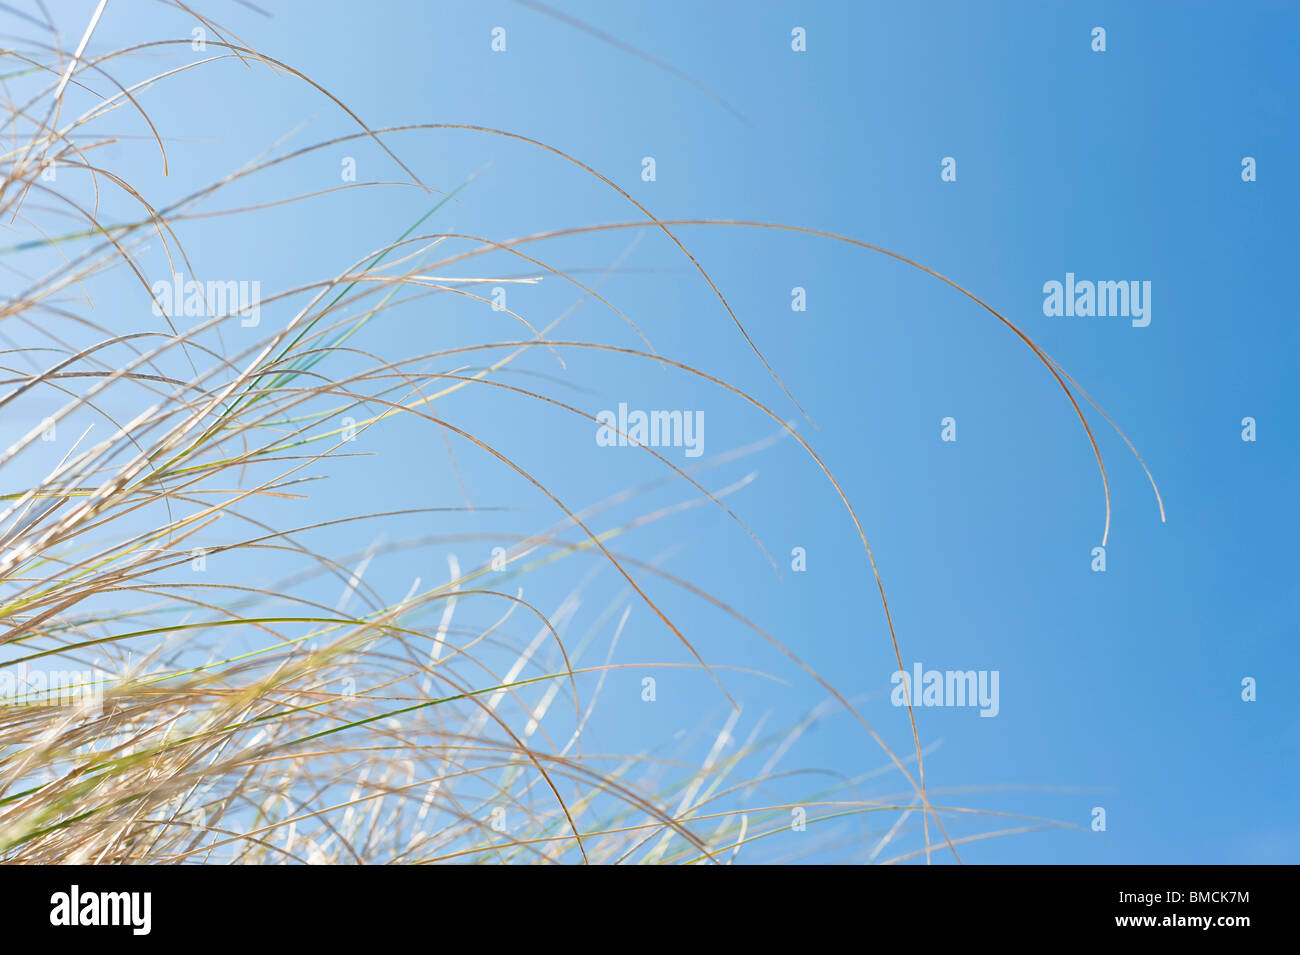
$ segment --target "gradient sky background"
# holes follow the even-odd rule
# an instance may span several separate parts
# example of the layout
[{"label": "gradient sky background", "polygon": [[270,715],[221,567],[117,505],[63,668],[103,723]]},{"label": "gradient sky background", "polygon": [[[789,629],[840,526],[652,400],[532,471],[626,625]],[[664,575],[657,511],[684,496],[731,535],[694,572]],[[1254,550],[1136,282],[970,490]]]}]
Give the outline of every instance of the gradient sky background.
[{"label": "gradient sky background", "polygon": [[[1092,449],[1064,394],[1029,350],[990,315],[943,283],[882,255],[806,235],[684,226],[679,233],[817,427],[797,422],[857,508],[883,576],[906,664],[1000,671],[1000,715],[983,720],[971,709],[918,709],[928,783],[953,803],[1063,820],[1085,827],[989,839],[963,847],[969,862],[1195,863],[1300,861],[1296,760],[1297,514],[1295,260],[1298,8],[1291,3],[556,3],[568,14],[690,76],[700,86],[522,3],[268,3],[270,19],[225,1],[203,9],[253,45],[305,72],[374,127],[424,122],[481,124],[540,139],[598,169],[660,217],[759,219],[837,232],[899,252],[964,285],[1017,323],[1123,426],[1158,481],[1169,519],[1164,525],[1142,469],[1100,415],[1089,415],[1110,474],[1112,517],[1105,575],[1089,570],[1106,511]],[[718,509],[700,506],[631,535],[628,550],[698,584],[766,628],[851,697],[901,756],[912,751],[905,711],[888,705],[893,653],[869,569],[847,513],[809,458],[787,439],[700,477],[713,490],[754,475],[726,501],[772,552],[783,573]],[[594,282],[668,355],[726,379],[791,421],[800,418],[688,260],[652,228],[543,243],[528,251]],[[355,131],[347,116],[311,86],[226,60],[147,94],[150,116],[173,137],[198,140],[166,181],[146,143],[121,148],[137,182],[175,196],[255,156]],[[438,228],[500,238],[640,217],[623,198],[553,154],[482,133],[396,133],[385,141],[432,187],[446,191],[478,175],[436,219]],[[189,250],[215,276],[262,278],[264,290],[328,276],[398,235],[434,201],[397,185],[341,196],[278,216],[276,229],[212,223]],[[611,407],[704,409],[706,456],[772,437],[778,426],[720,389],[641,360],[566,353],[567,368],[540,352],[529,359],[535,385],[593,412]],[[629,449],[597,449],[589,425],[492,396],[454,408],[580,506],[667,472]],[[779,672],[789,686],[733,673],[722,678],[745,707],[734,734],[795,722],[827,695],[758,639],[700,602],[662,588],[653,591],[709,661]],[[620,750],[654,746],[686,729],[681,758],[702,759],[729,710],[706,675],[664,670],[653,708],[639,701],[641,670],[611,675],[598,740]],[[337,469],[323,502],[364,510],[458,502],[459,494],[438,435],[401,423],[362,439],[384,462]],[[367,341],[384,354],[520,336],[515,325],[471,301],[436,301],[387,318]],[[1070,270],[1082,278],[1152,282],[1152,322],[1043,316],[1041,286]],[[887,762],[863,729],[837,712],[804,736],[784,763],[856,777]],[[405,178],[371,142],[316,153],[238,194],[250,197],[331,188],[348,154],[365,180]],[[544,528],[561,515],[491,460],[463,453],[475,502],[526,505],[527,515],[460,518],[464,531]],[[151,35],[188,36],[189,24],[167,11],[114,0],[94,41],[103,50],[137,38],[146,11]],[[689,659],[644,605],[634,602],[618,661]],[[509,290],[509,306],[542,326],[582,296],[551,278]],[[554,336],[640,346],[616,315],[588,300]],[[574,638],[629,597],[606,570],[574,623]],[[612,510],[604,527],[692,497],[680,480]],[[858,861],[889,823],[851,822],[835,858]],[[525,587],[551,610],[593,562]],[[445,575],[445,554],[424,552],[419,567],[390,565],[393,600],[416,574]],[[78,35],[93,3],[58,4],[65,33]],[[905,790],[896,772],[863,784],[872,795]],[[1107,808],[1107,833],[1086,832],[1093,805]],[[462,565],[486,559],[487,543],[461,547]],[[808,572],[789,572],[793,546],[807,548]],[[1241,157],[1257,157],[1258,182],[1241,181]],[[939,441],[944,416],[957,418],[958,442]],[[940,182],[943,156],[957,158],[958,181]],[[791,287],[807,289],[808,311],[791,312]],[[1244,676],[1258,679],[1258,702],[1241,702]],[[1258,420],[1258,442],[1241,441],[1242,417]],[[139,289],[122,294],[135,315],[148,315]],[[791,52],[792,27],[807,29],[807,52]],[[1090,50],[1092,27],[1106,27],[1107,52]],[[642,156],[656,157],[657,181],[640,180]],[[495,26],[507,29],[507,52],[490,51]],[[123,111],[123,133],[147,132]],[[604,659],[608,625],[590,653]],[[370,542],[339,535],[341,550]],[[500,273],[527,270],[499,257]]]}]

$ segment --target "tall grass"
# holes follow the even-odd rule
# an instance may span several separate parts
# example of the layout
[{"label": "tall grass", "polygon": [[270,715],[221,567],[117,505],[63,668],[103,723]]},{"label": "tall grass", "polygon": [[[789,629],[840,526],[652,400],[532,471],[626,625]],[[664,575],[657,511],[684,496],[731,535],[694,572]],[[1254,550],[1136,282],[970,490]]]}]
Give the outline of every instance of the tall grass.
[{"label": "tall grass", "polygon": [[[123,49],[93,54],[101,4],[76,48],[33,15],[3,54],[7,107],[0,209],[13,237],[2,253],[16,293],[3,302],[0,416],[27,426],[0,458],[5,483],[0,520],[0,651],[9,671],[92,674],[84,684],[30,687],[0,708],[0,860],[11,862],[729,862],[786,837],[797,806],[817,837],[777,850],[793,860],[862,839],[851,821],[868,817],[875,836],[853,854],[877,862],[959,857],[960,843],[1055,824],[971,810],[926,787],[921,736],[912,720],[912,752],[894,753],[851,701],[755,623],[699,586],[623,549],[629,535],[698,507],[717,509],[754,537],[699,468],[681,468],[653,448],[640,448],[650,484],[666,475],[687,493],[677,507],[649,507],[637,520],[610,522],[609,510],[646,489],[583,505],[565,500],[502,445],[477,434],[453,403],[489,394],[594,424],[593,412],[508,372],[531,353],[652,363],[730,394],[802,451],[861,538],[901,670],[906,667],[863,527],[834,477],[785,414],[703,370],[653,350],[564,337],[507,308],[518,334],[385,359],[365,349],[363,330],[399,306],[456,296],[489,310],[483,283],[555,278],[645,336],[594,283],[551,266],[540,249],[562,236],[655,229],[683,254],[761,365],[777,377],[683,236],[693,229],[782,229],[902,258],[849,237],[759,221],[662,220],[579,158],[507,131],[442,123],[372,130],[335,94],[192,12],[209,34],[206,56],[128,81],[117,75],[189,40],[147,39]],[[348,143],[374,143],[405,171],[423,209],[383,247],[344,249],[353,265],[305,285],[264,293],[255,334],[234,313],[145,319],[139,310],[97,309],[89,291],[119,275],[155,301],[145,250],[159,247],[175,270],[203,274],[179,239],[215,222],[320,199],[330,190],[231,208],[216,201],[242,184]],[[157,205],[100,158],[124,140],[104,124],[135,115],[165,168],[176,160],[145,106],[181,74],[233,59],[295,79],[356,124],[355,133],[258,159],[184,198]],[[327,497],[326,514],[295,520],[334,464],[383,487],[383,465],[359,457],[353,437],[397,418],[420,423],[450,450],[471,451],[520,479],[555,515],[543,528],[520,524],[503,559],[462,568],[453,558],[445,581],[415,582],[399,600],[367,575],[376,560],[460,539],[452,521],[472,503],[393,511]],[[574,165],[628,203],[628,220],[508,239],[437,231],[445,196],[426,188],[394,143],[427,129],[516,140]],[[585,745],[634,606],[681,642],[688,666],[712,674],[727,715],[706,729],[708,758],[687,765],[675,751],[593,752]],[[711,666],[648,582],[727,615],[822,686],[828,703],[791,727],[752,726],[743,740],[723,669]],[[783,768],[802,733],[832,709],[850,714],[882,752],[860,777],[819,782]],[[1009,320],[975,299],[1028,346],[1067,395],[1106,473],[1078,399],[1092,400]],[[371,543],[376,526],[400,529],[438,515],[444,532]],[[541,576],[548,591],[568,579],[555,610],[524,596],[521,582]],[[569,625],[579,596],[604,606],[585,632]],[[612,570],[618,586],[595,593],[585,556]],[[953,819],[985,823],[974,833],[950,835]],[[893,791],[863,793],[872,778],[897,779]],[[499,271],[454,277],[487,261]],[[103,215],[125,201],[135,215]]]}]

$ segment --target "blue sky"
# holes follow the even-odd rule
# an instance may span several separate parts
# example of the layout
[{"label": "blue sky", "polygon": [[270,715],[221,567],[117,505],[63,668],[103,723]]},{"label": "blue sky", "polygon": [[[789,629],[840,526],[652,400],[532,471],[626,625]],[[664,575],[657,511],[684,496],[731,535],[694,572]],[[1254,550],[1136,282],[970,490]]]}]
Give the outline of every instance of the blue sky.
[{"label": "blue sky", "polygon": [[[230,3],[208,12],[235,33],[313,78],[372,126],[459,122],[502,129],[555,146],[608,177],[662,219],[719,218],[782,223],[846,235],[911,258],[970,290],[1019,325],[1123,427],[1160,484],[1166,523],[1141,468],[1117,434],[1085,403],[1110,477],[1111,519],[1104,574],[1090,570],[1106,512],[1092,447],[1062,390],[1022,341],[954,288],[884,255],[809,235],[710,225],[676,229],[812,422],[799,415],[688,259],[657,229],[630,228],[536,244],[532,253],[595,283],[668,356],[731,382],[795,424],[837,478],[861,518],[883,578],[906,664],[1000,672],[1000,713],[990,720],[962,707],[917,710],[928,781],[949,803],[1067,821],[1083,829],[1019,834],[965,845],[967,862],[1297,862],[1297,551],[1294,273],[1296,6],[1285,3],[644,3],[562,3],[565,12],[689,76],[691,81],[523,3],[277,4],[270,19]],[[902,756],[912,752],[906,712],[888,702],[894,656],[868,563],[844,507],[810,458],[789,437],[701,476],[711,490],[747,481],[726,500],[776,558],[779,576],[742,529],[714,507],[697,507],[630,534],[627,551],[694,582],[762,626],[834,682]],[[437,228],[499,239],[642,217],[617,193],[553,153],[487,133],[441,130],[392,134],[384,141],[432,188],[447,191],[475,177],[437,217]],[[356,131],[346,114],[311,86],[227,59],[146,95],[153,120],[191,146],[167,180],[144,144],[123,151],[137,181],[177,196],[255,156]],[[264,289],[323,278],[388,242],[430,207],[429,196],[397,184],[301,206],[262,231],[211,222],[190,248],[213,274],[260,276]],[[722,388],[646,360],[576,351],[529,357],[532,385],[589,411],[628,406],[703,410],[706,458],[774,436],[779,425]],[[592,426],[495,394],[453,409],[581,507],[667,472],[643,454],[595,446]],[[722,675],[743,709],[734,733],[797,722],[827,694],[723,613],[666,586],[653,591],[710,662],[771,671],[789,682]],[[654,707],[642,705],[637,669],[614,671],[596,737],[611,749],[681,745],[683,758],[701,758],[727,716],[726,700],[703,673],[663,670]],[[338,467],[317,505],[381,509],[455,503],[459,493],[440,438],[411,422],[366,434],[379,460]],[[517,325],[469,300],[396,310],[365,342],[385,355],[521,336]],[[1043,315],[1043,284],[1065,277],[1151,282],[1151,322]],[[562,515],[497,463],[466,450],[461,460],[477,503],[512,503],[525,512],[464,518],[464,529],[487,534],[544,528]],[[406,178],[373,143],[358,141],[312,155],[236,192],[232,201],[335,186],[343,157],[355,157],[361,179]],[[887,762],[861,726],[835,713],[802,738],[784,763],[852,779]],[[619,661],[690,659],[644,604],[633,603]],[[621,317],[588,298],[553,336],[643,348]],[[551,277],[508,289],[510,307],[543,326],[583,296]],[[629,598],[608,569],[591,582],[574,634]],[[611,524],[692,497],[680,480],[612,509]],[[857,862],[883,829],[877,821],[849,823],[830,858]],[[594,562],[525,584],[551,610]],[[125,6],[112,5],[95,42],[114,47],[135,34]],[[861,784],[874,795],[906,790],[896,772]],[[413,568],[391,565],[388,587],[400,599]],[[463,564],[485,560],[487,544],[452,545]],[[421,573],[445,573],[445,553],[424,553]],[[1094,806],[1106,808],[1106,833],[1088,830]],[[956,182],[940,181],[942,158],[956,159]],[[806,550],[807,571],[790,571],[793,547]],[[940,441],[943,418],[956,419],[957,441]],[[792,288],[806,289],[807,311],[791,311]],[[1255,157],[1257,181],[1242,181],[1242,157]],[[339,549],[364,548],[371,538],[338,536]],[[1257,680],[1257,701],[1241,700],[1242,678]],[[791,50],[792,28],[806,29],[807,51]],[[528,270],[502,256],[479,269]],[[506,51],[491,50],[492,28],[506,29]],[[1257,441],[1240,438],[1246,416],[1257,420]],[[1092,50],[1092,28],[1106,29],[1106,51]],[[67,4],[69,35],[87,15]],[[124,112],[124,132],[146,132]]]}]

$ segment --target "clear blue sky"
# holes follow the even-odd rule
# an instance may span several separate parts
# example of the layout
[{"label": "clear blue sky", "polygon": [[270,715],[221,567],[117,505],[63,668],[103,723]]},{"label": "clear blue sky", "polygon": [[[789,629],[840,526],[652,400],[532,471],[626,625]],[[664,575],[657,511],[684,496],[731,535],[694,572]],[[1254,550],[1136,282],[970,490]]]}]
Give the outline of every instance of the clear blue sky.
[{"label": "clear blue sky", "polygon": [[[977,305],[934,278],[878,254],[809,236],[710,226],[678,230],[816,427],[801,419],[690,263],[660,232],[634,229],[538,244],[533,253],[600,286],[662,353],[726,379],[793,421],[835,474],[858,511],[882,572],[906,664],[1000,671],[1000,714],[989,720],[963,708],[917,710],[929,784],[951,803],[1063,820],[1085,827],[973,842],[962,855],[975,862],[1297,862],[1297,795],[1297,335],[1294,308],[1298,8],[1293,3],[555,3],[661,65],[517,2],[277,4],[270,20],[230,2],[206,7],[237,35],[308,74],[373,126],[434,122],[495,126],[557,146],[609,177],[660,217],[774,221],[844,234],[904,254],[963,285],[1015,321],[1123,426],[1160,484],[1168,522],[1124,441],[1086,404],[1108,470],[1112,508],[1105,574],[1089,569],[1106,510],[1092,448],[1062,391],[1025,345]],[[903,756],[912,752],[906,713],[888,703],[893,654],[870,570],[847,513],[809,458],[789,440],[704,473],[710,489],[754,477],[726,500],[777,558],[779,577],[743,531],[715,508],[698,507],[629,536],[627,551],[694,582],[754,620],[831,679]],[[437,228],[497,238],[640,217],[619,195],[553,154],[483,133],[395,133],[386,142],[436,190],[478,175],[437,218]],[[139,178],[175,196],[240,165],[309,119],[289,147],[356,130],[334,104],[305,84],[225,61],[150,97],[150,115],[172,135],[204,141],[164,183],[148,150],[133,149]],[[295,211],[264,232],[208,230],[194,252],[214,274],[261,276],[264,289],[325,277],[392,239],[428,208],[428,197],[397,185]],[[595,411],[611,407],[703,409],[706,458],[773,435],[777,425],[725,391],[641,360],[566,353],[566,368],[539,352],[514,382]],[[597,448],[588,424],[491,395],[447,410],[501,442],[578,507],[666,472],[629,449]],[[744,709],[733,733],[793,723],[827,694],[724,614],[657,584],[655,594],[711,662],[764,669],[790,682],[721,675]],[[656,746],[687,730],[682,758],[702,759],[728,707],[705,675],[660,671],[656,706],[644,706],[635,669],[611,674],[597,739],[611,751]],[[412,425],[367,434],[385,465],[338,471],[323,503],[377,509],[459,502],[440,436]],[[382,354],[518,336],[508,319],[463,300],[399,311],[366,341]],[[1065,277],[1152,282],[1151,323],[1043,316],[1043,285]],[[833,710],[780,764],[854,778],[887,762],[860,726]],[[476,517],[463,528],[537,530],[561,515],[494,462],[461,449],[477,502],[526,505],[526,515]],[[406,178],[373,144],[353,143],[297,163],[240,196],[331,188],[349,154],[366,180]],[[634,605],[616,661],[690,659],[643,605]],[[619,316],[587,300],[554,335],[640,348]],[[510,307],[545,325],[581,296],[550,277],[509,291]],[[691,497],[679,481],[609,511],[606,526]],[[573,633],[578,637],[622,591],[609,571],[592,581]],[[550,610],[594,563],[524,584]],[[835,858],[860,860],[883,823],[848,822]],[[445,574],[445,554],[423,552],[424,569],[394,566],[385,589],[400,599],[412,573]],[[113,3],[95,42],[110,47],[133,35],[126,4]],[[896,772],[859,784],[869,795],[906,791]],[[820,788],[821,776],[783,782],[783,794]],[[458,548],[463,565],[485,560],[487,543]],[[1106,807],[1107,832],[1087,832],[1093,806]],[[791,548],[806,548],[807,572],[790,571]],[[940,419],[957,420],[957,442],[940,441]],[[1242,182],[1242,157],[1257,159],[1257,182]],[[940,181],[942,158],[956,159],[957,181]],[[1241,701],[1242,678],[1256,678],[1258,700]],[[790,310],[793,287],[806,289],[807,311]],[[793,27],[806,28],[807,51],[791,50]],[[1258,440],[1240,439],[1245,416],[1257,420]],[[506,52],[489,47],[496,26],[506,29]],[[656,181],[641,179],[645,156],[655,157]],[[1106,28],[1106,52],[1091,49],[1097,26]],[[68,3],[68,34],[86,16]],[[604,659],[607,627],[588,662]],[[124,132],[145,132],[124,110]],[[501,257],[501,274],[528,270]]]}]

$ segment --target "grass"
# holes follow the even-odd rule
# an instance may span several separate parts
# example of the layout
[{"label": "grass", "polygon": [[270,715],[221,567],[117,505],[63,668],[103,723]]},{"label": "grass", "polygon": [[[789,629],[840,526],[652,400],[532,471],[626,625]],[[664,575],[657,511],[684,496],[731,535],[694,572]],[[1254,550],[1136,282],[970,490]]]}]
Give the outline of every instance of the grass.
[{"label": "grass", "polygon": [[[570,235],[658,229],[684,257],[793,406],[799,407],[683,237],[693,229],[781,229],[894,257],[974,299],[1030,348],[1067,396],[1106,475],[1094,435],[1077,398],[1102,411],[1056,363],[990,305],[927,267],[857,239],[776,223],[658,218],[610,179],[554,146],[490,127],[433,123],[374,130],[308,77],[206,21],[208,54],[128,82],[116,74],[190,43],[166,38],[91,54],[101,3],[75,54],[34,19],[3,54],[8,108],[0,206],[13,237],[1,254],[25,289],[0,305],[5,340],[0,415],[32,425],[0,458],[7,484],[0,505],[0,616],[7,670],[92,674],[88,680],[31,691],[0,706],[0,861],[16,863],[728,862],[750,858],[820,858],[846,852],[872,863],[959,858],[961,844],[1061,824],[965,807],[926,786],[921,734],[911,719],[913,752],[895,753],[852,701],[743,613],[625,546],[646,528],[700,507],[718,509],[763,547],[725,500],[739,485],[709,490],[705,466],[683,468],[645,447],[646,483],[585,507],[563,500],[507,448],[478,435],[452,405],[491,395],[594,423],[594,414],[512,374],[534,352],[553,357],[571,385],[566,355],[656,364],[733,396],[801,449],[845,507],[877,586],[899,668],[907,670],[867,537],[847,496],[807,439],[778,411],[702,369],[656,352],[624,310],[535,251]],[[239,314],[101,323],[89,291],[116,275],[152,294],[146,246],[157,242],[171,267],[200,275],[184,244],[225,220],[383,184],[364,182],[218,210],[213,200],[287,166],[360,141],[378,145],[407,176],[425,211],[380,249],[344,249],[354,264],[321,280],[264,295],[257,339],[232,336]],[[258,159],[181,199],[156,204],[97,158],[125,139],[99,129],[122,110],[141,116],[165,169],[180,168],[144,107],[182,73],[232,58],[306,84],[356,125],[356,132]],[[630,220],[506,239],[433,230],[453,196],[428,189],[389,143],[428,130],[511,139],[569,162],[628,203]],[[398,419],[419,423],[446,444],[448,473],[462,481],[457,454],[473,453],[518,478],[557,515],[549,527],[483,535],[451,529],[457,516],[492,512],[469,504],[386,510],[343,505],[330,494],[309,522],[292,519],[337,464],[382,486],[384,469],[350,440]],[[383,358],[367,350],[364,330],[396,309],[457,297],[491,309],[482,284],[532,280],[553,277],[629,326],[646,348],[567,338],[507,308],[516,336]],[[633,608],[675,636],[685,659],[638,662],[637,670],[688,668],[711,676],[721,704],[685,742],[613,753],[591,750],[585,739],[619,737],[618,725],[601,725],[607,680],[633,665],[614,661]],[[745,725],[719,666],[713,666],[685,635],[693,629],[654,597],[666,589],[743,627],[823,689],[828,703],[791,726]],[[802,734],[835,711],[850,716],[880,748],[880,763],[854,778],[783,767]],[[445,580],[391,597],[393,560],[470,540],[510,542],[498,560],[462,569],[453,557]],[[611,510],[670,482],[686,496],[614,522]],[[434,515],[443,530],[357,545],[376,525],[399,530]],[[525,272],[446,278],[488,261]],[[603,607],[580,633],[573,608],[583,599]],[[523,596],[522,582],[556,598],[554,610]],[[533,499],[497,510],[522,525]],[[812,838],[790,839],[798,813]],[[984,828],[955,836],[948,828],[974,822]]]}]

